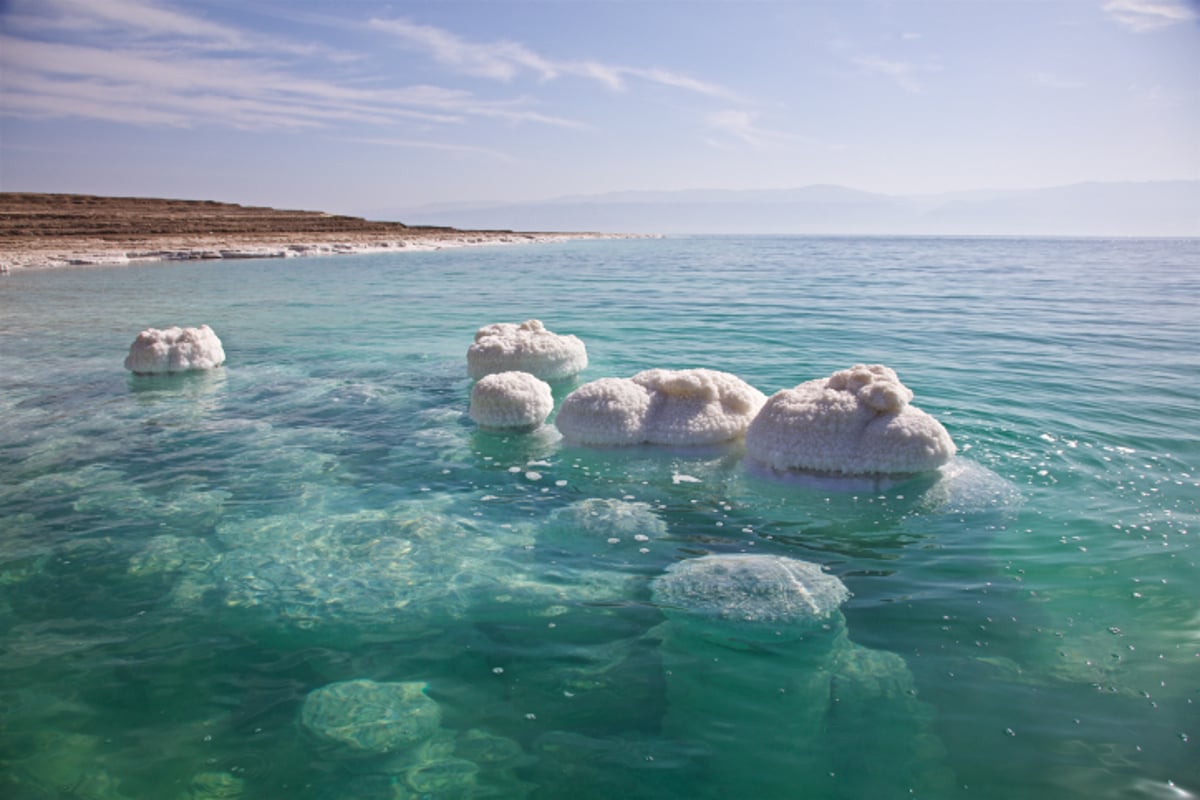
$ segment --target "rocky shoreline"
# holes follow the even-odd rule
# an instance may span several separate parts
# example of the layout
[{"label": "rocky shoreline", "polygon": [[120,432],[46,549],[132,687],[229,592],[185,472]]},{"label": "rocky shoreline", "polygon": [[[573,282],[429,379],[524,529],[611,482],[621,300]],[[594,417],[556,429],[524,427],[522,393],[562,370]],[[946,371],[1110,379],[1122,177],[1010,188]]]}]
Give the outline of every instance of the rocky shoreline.
[{"label": "rocky shoreline", "polygon": [[425,251],[453,247],[520,244],[593,238],[626,238],[619,234],[492,231],[466,231],[443,227],[413,226],[310,211],[281,210],[205,201],[0,192],[0,273],[14,270],[159,261],[243,258],[278,258],[393,251]]}]

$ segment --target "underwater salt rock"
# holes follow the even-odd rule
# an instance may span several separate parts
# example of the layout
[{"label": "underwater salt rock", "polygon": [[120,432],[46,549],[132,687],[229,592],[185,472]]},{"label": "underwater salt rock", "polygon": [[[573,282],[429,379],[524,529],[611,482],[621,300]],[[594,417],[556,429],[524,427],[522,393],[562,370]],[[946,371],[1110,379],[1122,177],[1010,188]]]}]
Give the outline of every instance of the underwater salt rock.
[{"label": "underwater salt rock", "polygon": [[746,451],[748,458],[778,470],[801,470],[848,475],[881,474],[912,474],[936,469],[950,460],[957,450],[946,429],[932,416],[910,404],[914,393],[902,384],[894,371],[883,365],[858,365],[825,378],[802,383],[794,388],[781,390],[770,398],[746,431]]},{"label": "underwater salt rock", "polygon": [[139,375],[174,373],[215,368],[223,364],[226,357],[220,340],[208,325],[203,324],[198,327],[181,328],[176,326],[164,329],[149,328],[140,332],[132,344],[124,363],[125,368]]},{"label": "underwater salt rock", "polygon": [[301,709],[300,720],[302,727],[334,755],[351,758],[380,756],[409,748],[433,736],[441,725],[441,710],[438,704],[425,693],[428,684],[421,682],[379,683],[365,679],[334,683],[312,691],[305,699]]},{"label": "underwater salt rock", "polygon": [[840,606],[849,596],[849,591],[837,577],[827,573],[817,564],[776,555],[733,554],[704,556],[675,563],[652,583],[653,598],[668,618],[693,618],[746,625],[765,624],[773,627],[826,623],[834,619]]},{"label": "underwater salt rock", "polygon": [[485,528],[450,512],[452,499],[430,495],[431,500],[403,502],[384,509],[367,508],[349,513],[313,512],[311,507],[288,513],[219,522],[214,538],[154,536],[128,562],[132,575],[166,574],[179,579],[170,599],[177,608],[192,608],[207,598],[228,613],[279,634],[341,635],[348,631],[382,627],[414,633],[450,618],[463,619],[483,587],[497,587],[493,594],[502,594],[515,575],[499,552],[532,544],[532,532],[525,529]]},{"label": "underwater salt rock", "polygon": [[128,571],[132,575],[149,575],[181,571],[205,572],[220,557],[206,540],[198,537],[180,537],[169,534],[162,534],[151,538],[141,550],[130,557]]},{"label": "underwater salt rock", "polygon": [[239,800],[245,796],[246,790],[244,779],[227,772],[210,771],[198,773],[193,776],[187,792],[179,796],[179,800]]},{"label": "underwater salt rock", "polygon": [[476,784],[476,778],[479,768],[475,763],[461,758],[446,758],[417,764],[405,773],[405,782],[419,797],[471,797]]},{"label": "underwater salt rock", "polygon": [[[651,634],[659,640],[667,700],[661,733],[706,751],[706,781],[714,797],[792,797],[798,784],[813,796],[882,797],[893,794],[896,786],[926,785],[921,777],[939,766],[912,750],[930,739],[932,715],[918,703],[912,676],[902,658],[893,653],[871,650],[851,641],[841,605],[850,594],[840,580],[823,572],[818,565],[778,555],[709,555],[677,563],[653,582],[653,596],[666,619]],[[903,752],[897,771],[862,770],[862,752]],[[760,733],[767,729],[782,749],[763,750]]]},{"label": "underwater salt rock", "polygon": [[496,323],[479,328],[467,353],[468,375],[477,380],[489,374],[511,371],[526,372],[542,380],[555,381],[574,376],[586,368],[588,361],[584,343],[575,336],[556,334],[546,329],[542,322],[535,318],[521,323]]},{"label": "underwater salt rock", "polygon": [[254,609],[291,627],[308,629],[331,624],[416,624],[435,608],[444,611],[448,593],[446,578],[462,556],[444,543],[466,535],[453,518],[402,508],[393,510],[364,510],[348,514],[315,515],[300,513],[225,522],[217,526],[217,540],[225,547],[210,574],[191,573],[193,578],[206,582],[228,608]]},{"label": "underwater salt rock", "polygon": [[584,534],[588,539],[618,539],[622,541],[646,541],[660,538],[667,533],[667,525],[654,511],[649,503],[606,498],[587,498],[556,510],[550,516],[548,527],[568,535]]},{"label": "underwater salt rock", "polygon": [[541,425],[552,411],[554,403],[550,385],[527,372],[507,371],[484,376],[472,387],[469,415],[480,427],[496,429],[532,429]]},{"label": "underwater salt rock", "polygon": [[[5,763],[5,785],[16,788],[16,796],[41,798],[68,797],[84,800],[131,800],[130,796],[121,791],[119,778],[114,777],[105,766],[103,739],[97,736],[48,729],[36,731],[31,740],[22,744],[25,751],[19,759],[6,754]],[[7,750],[17,753],[22,752],[9,744]]]},{"label": "underwater salt rock", "polygon": [[565,398],[554,422],[566,440],[579,444],[609,446],[647,444],[670,445],[712,445],[731,441],[741,436],[767,400],[762,393],[732,374],[700,368],[680,370],[654,369],[641,372],[628,379],[604,378],[581,386]]},{"label": "underwater salt rock", "polygon": [[513,763],[522,758],[524,754],[520,744],[513,739],[502,737],[480,729],[468,729],[457,736],[454,751],[458,756],[480,765],[505,765]]}]

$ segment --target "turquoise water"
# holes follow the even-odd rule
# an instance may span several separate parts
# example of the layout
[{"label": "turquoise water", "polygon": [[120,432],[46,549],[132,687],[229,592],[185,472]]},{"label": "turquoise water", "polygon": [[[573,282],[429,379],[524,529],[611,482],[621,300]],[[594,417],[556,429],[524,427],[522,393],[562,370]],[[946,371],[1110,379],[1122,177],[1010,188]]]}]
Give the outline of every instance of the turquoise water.
[{"label": "turquoise water", "polygon": [[[0,278],[0,789],[7,798],[714,798],[767,797],[1161,798],[1200,796],[1200,523],[1200,268],[1200,241],[697,237],[272,261],[182,263],[17,273]],[[945,473],[891,485],[786,479],[749,470],[738,450],[566,448],[551,432],[505,436],[479,432],[467,417],[466,349],[480,324],[534,318],[586,341],[591,361],[582,381],[655,367],[706,367],[733,372],[768,393],[865,361],[889,364],[955,438],[961,453]],[[777,553],[822,564],[851,589],[839,643],[707,642],[665,616],[651,598],[650,581],[679,559],[735,552]],[[349,759],[322,748],[298,723],[303,698],[320,686],[353,679],[423,682],[441,710],[441,730],[426,752],[396,759]],[[229,363],[211,374],[134,379],[120,365],[140,328],[206,322],[222,337]],[[620,500],[641,517],[642,534],[581,532],[563,521],[585,500]]]}]

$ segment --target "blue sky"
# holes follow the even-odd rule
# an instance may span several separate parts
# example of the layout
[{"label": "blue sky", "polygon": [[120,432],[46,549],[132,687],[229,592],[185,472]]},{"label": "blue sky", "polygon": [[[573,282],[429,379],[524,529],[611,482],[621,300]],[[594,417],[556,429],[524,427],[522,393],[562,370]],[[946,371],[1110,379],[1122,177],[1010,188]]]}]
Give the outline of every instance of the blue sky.
[{"label": "blue sky", "polygon": [[1200,3],[1195,0],[736,0],[594,0],[375,2],[368,0],[0,0],[0,189],[197,198],[358,213],[439,203],[520,201],[633,189],[782,188],[829,182],[888,194],[1039,187],[1084,181],[1200,179]]}]

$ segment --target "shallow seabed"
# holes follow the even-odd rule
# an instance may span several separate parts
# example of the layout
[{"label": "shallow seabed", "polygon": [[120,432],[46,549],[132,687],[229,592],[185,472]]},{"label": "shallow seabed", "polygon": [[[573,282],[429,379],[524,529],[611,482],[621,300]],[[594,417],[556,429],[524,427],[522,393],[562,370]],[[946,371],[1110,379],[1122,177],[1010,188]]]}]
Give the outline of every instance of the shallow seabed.
[{"label": "shallow seabed", "polygon": [[[5,798],[719,798],[756,797],[1172,798],[1200,796],[1200,582],[1197,569],[1200,448],[1200,241],[695,237],[295,260],[185,263],[15,273],[0,278],[0,785]],[[534,318],[586,341],[591,361],[583,381],[656,367],[706,367],[733,372],[768,393],[861,362],[886,362],[948,428],[961,453],[941,474],[889,485],[786,478],[750,470],[738,450],[566,448],[552,431],[506,436],[479,432],[468,419],[465,352],[478,325]],[[819,563],[849,586],[844,637],[834,641],[711,640],[655,607],[649,583],[679,559],[738,552],[776,553]],[[423,682],[441,710],[440,731],[419,754],[351,759],[325,749],[298,724],[303,698],[321,686],[354,679]],[[134,379],[120,365],[140,328],[204,323],[221,335],[229,362],[210,374]]]}]

